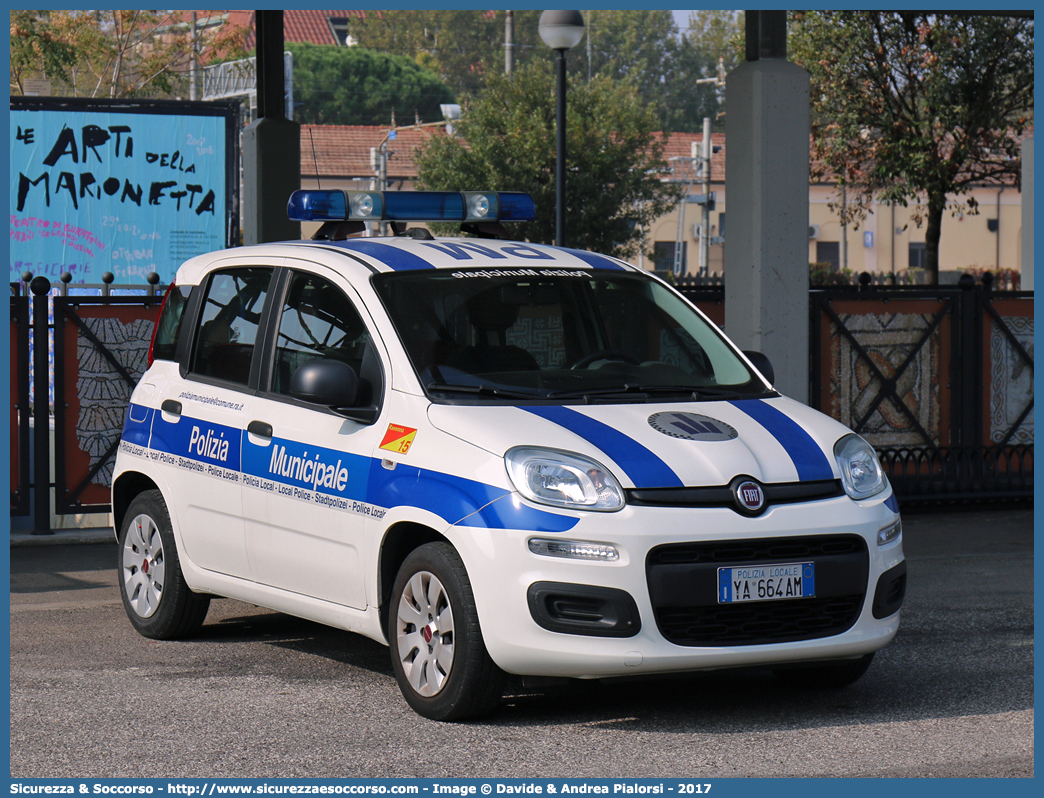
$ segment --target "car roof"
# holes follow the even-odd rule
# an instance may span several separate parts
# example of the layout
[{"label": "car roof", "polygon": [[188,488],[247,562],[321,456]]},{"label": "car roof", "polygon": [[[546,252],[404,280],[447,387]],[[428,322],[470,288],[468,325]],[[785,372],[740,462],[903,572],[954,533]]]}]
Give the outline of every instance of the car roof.
[{"label": "car roof", "polygon": [[[199,256],[188,261],[179,269],[177,283],[195,284],[205,273],[225,259],[248,257],[314,259],[332,266],[330,255],[339,254],[375,273],[446,269],[483,269],[512,270],[539,269],[545,274],[548,269],[590,270],[597,269],[644,271],[622,260],[581,250],[515,241],[472,238],[444,238],[418,239],[408,236],[353,238],[339,241],[317,240],[279,242],[230,249]],[[326,253],[326,257],[317,257],[320,251]]]}]

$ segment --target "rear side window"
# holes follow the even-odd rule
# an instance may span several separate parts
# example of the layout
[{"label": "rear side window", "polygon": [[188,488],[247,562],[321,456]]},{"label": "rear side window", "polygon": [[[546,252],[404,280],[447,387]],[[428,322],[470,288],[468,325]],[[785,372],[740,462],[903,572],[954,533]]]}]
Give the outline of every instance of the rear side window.
[{"label": "rear side window", "polygon": [[168,360],[175,360],[177,345],[183,319],[191,288],[187,287],[179,287],[172,284],[164,300],[160,316],[157,322],[153,341],[152,352],[153,359]]},{"label": "rear side window", "polygon": [[214,272],[209,279],[203,303],[190,372],[197,375],[210,377],[241,385],[248,385],[252,359],[259,332],[259,327],[272,273],[271,269],[263,267],[247,267]]}]

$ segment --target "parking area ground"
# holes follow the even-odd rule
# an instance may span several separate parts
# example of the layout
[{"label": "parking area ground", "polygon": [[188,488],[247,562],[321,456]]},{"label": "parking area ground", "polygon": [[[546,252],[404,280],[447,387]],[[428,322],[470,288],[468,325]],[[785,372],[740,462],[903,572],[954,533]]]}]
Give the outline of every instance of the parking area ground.
[{"label": "parking area ground", "polygon": [[688,777],[1028,777],[1033,775],[1033,512],[1028,508],[971,507],[906,513],[903,523],[910,582],[900,632],[862,680],[842,691],[782,688],[768,672],[720,672],[636,682],[579,683],[546,691],[515,691],[492,718],[468,724],[440,724],[417,717],[400,698],[384,646],[359,637],[230,600],[215,601],[200,637],[184,642],[155,642],[137,636],[124,616],[116,584],[114,543],[11,546],[11,777]]}]

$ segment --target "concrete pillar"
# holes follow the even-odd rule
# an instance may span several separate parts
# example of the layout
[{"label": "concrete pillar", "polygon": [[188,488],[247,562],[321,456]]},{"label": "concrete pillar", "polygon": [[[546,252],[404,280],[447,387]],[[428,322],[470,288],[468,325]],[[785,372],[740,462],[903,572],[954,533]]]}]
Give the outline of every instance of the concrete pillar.
[{"label": "concrete pillar", "polygon": [[300,164],[300,125],[285,118],[283,75],[283,34],[282,11],[256,11],[257,49],[258,118],[243,131],[243,227],[245,244],[297,239],[301,237],[300,224],[288,220],[286,209],[291,193],[301,187]]},{"label": "concrete pillar", "polygon": [[1024,141],[1022,151],[1022,163],[1021,234],[1021,290],[1034,290],[1034,140],[1031,136]]},{"label": "concrete pillar", "polygon": [[747,60],[726,77],[728,112],[726,116],[728,228],[724,262],[726,333],[743,349],[754,349],[767,355],[774,368],[777,390],[797,400],[809,401],[809,289],[808,250],[810,129],[809,120],[810,77],[806,71],[785,59],[785,11],[747,11]]}]

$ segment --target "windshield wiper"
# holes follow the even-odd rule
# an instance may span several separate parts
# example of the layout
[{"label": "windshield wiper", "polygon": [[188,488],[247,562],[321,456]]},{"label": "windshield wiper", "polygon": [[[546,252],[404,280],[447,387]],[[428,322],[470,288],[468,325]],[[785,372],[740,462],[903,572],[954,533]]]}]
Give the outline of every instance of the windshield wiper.
[{"label": "windshield wiper", "polygon": [[765,391],[750,393],[739,392],[732,388],[724,386],[658,385],[644,385],[630,383],[620,386],[585,390],[581,389],[549,392],[546,397],[550,399],[589,398],[634,395],[678,394],[686,396],[693,401],[700,401],[705,399],[748,398],[765,395]]},{"label": "windshield wiper", "polygon": [[603,397],[644,395],[648,397],[653,394],[669,393],[673,394],[694,395],[692,386],[674,386],[662,385],[646,386],[632,383],[628,383],[623,385],[605,388],[565,390],[547,393],[547,398],[554,399],[583,398],[587,399]]},{"label": "windshield wiper", "polygon": [[635,384],[623,384],[625,385],[606,388],[583,389],[552,391],[545,396],[550,399],[567,398],[576,398],[610,396],[625,394],[641,393],[645,392],[641,385]]},{"label": "windshield wiper", "polygon": [[500,388],[485,384],[473,385],[432,382],[425,387],[430,392],[440,392],[469,394],[491,396],[503,398],[519,398],[528,399],[541,398],[540,394],[532,392],[523,392]]},{"label": "windshield wiper", "polygon": [[738,391],[734,388],[725,386],[704,386],[693,389],[693,398],[695,402],[704,399],[714,399],[718,400],[729,399],[744,399],[772,397],[780,395],[775,390],[769,389],[750,391]]}]

